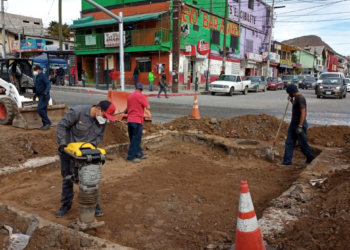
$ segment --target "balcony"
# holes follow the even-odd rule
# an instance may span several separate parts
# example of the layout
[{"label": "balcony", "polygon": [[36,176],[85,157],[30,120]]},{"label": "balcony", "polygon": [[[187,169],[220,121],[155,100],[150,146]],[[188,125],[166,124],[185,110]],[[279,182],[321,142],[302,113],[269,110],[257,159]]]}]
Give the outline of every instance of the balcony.
[{"label": "balcony", "polygon": [[[162,45],[163,43],[170,42],[169,30],[164,28],[156,28],[152,29],[137,30],[129,31],[124,32],[131,37],[131,45],[128,47],[147,46]],[[81,35],[75,35],[75,44],[74,51],[91,50],[116,49],[117,47],[112,48],[108,47],[105,47],[104,38],[104,33],[99,34]]]}]

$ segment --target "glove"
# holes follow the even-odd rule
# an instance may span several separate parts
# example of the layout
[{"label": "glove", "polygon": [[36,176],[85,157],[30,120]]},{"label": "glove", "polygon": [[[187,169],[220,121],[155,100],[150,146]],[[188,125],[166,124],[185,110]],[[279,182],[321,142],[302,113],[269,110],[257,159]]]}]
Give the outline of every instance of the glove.
[{"label": "glove", "polygon": [[298,127],[296,131],[297,134],[299,135],[303,133],[303,128],[302,127]]},{"label": "glove", "polygon": [[64,148],[68,146],[65,144],[63,144],[59,146],[58,151],[58,152],[63,153],[64,153]]},{"label": "glove", "polygon": [[47,95],[45,92],[43,95],[43,101],[46,101]]},{"label": "glove", "polygon": [[34,95],[32,99],[34,100],[32,101],[36,101],[37,95]]}]

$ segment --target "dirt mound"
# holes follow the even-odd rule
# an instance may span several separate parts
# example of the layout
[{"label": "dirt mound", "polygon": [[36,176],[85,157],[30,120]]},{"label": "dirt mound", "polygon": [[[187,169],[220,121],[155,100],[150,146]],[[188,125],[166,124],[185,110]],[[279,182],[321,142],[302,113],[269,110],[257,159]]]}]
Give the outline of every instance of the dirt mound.
[{"label": "dirt mound", "polygon": [[298,249],[313,250],[326,249],[339,250],[348,249],[350,230],[349,224],[350,216],[350,169],[337,171],[335,173],[327,177],[327,181],[323,185],[312,187],[317,189],[316,196],[312,202],[307,205],[302,210],[306,212],[300,217],[298,223],[294,226],[292,230],[286,232],[275,242],[279,249],[287,250]]},{"label": "dirt mound", "polygon": [[350,127],[346,126],[322,126],[320,127],[313,127],[308,130],[308,136],[311,143],[324,146],[333,147],[343,147],[350,144]]},{"label": "dirt mound", "polygon": [[[273,116],[264,114],[257,115],[247,115],[239,116],[227,119],[219,119],[207,117],[204,117],[199,120],[190,120],[186,117],[179,118],[165,125],[165,128],[172,130],[184,131],[193,130],[203,131],[203,133],[221,136],[225,137],[240,138],[252,139],[264,141],[270,141],[274,139],[281,120]],[[283,121],[279,139],[285,140],[289,124]]]},{"label": "dirt mound", "polygon": [[[25,162],[29,159],[38,157],[53,156],[57,155],[56,128],[54,127],[47,131],[35,130],[25,130],[16,128],[9,126],[0,126],[0,168],[8,166],[16,167],[20,164]],[[127,126],[126,122],[115,122],[113,123],[108,123],[104,139],[99,146],[103,147],[118,143],[124,143],[129,141],[127,133]],[[161,125],[154,123],[144,123],[144,136],[157,132],[161,129]]]}]

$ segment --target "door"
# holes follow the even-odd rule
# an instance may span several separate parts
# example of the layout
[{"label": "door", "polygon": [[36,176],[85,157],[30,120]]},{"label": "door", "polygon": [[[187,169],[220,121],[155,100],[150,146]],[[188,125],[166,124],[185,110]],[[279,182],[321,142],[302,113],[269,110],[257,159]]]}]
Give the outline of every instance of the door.
[{"label": "door", "polygon": [[243,89],[243,83],[240,76],[238,76],[237,79],[236,83],[237,82],[235,90],[240,91],[244,90]]}]

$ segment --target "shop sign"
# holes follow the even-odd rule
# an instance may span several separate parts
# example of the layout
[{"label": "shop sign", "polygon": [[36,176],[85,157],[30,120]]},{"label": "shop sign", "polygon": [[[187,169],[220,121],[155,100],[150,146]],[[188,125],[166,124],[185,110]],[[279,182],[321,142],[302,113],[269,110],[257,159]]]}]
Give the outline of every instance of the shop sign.
[{"label": "shop sign", "polygon": [[42,39],[28,39],[24,40],[18,41],[13,41],[12,44],[12,52],[18,52],[21,50],[22,52],[39,51],[44,51],[44,49],[46,45],[46,40]]},{"label": "shop sign", "polygon": [[[279,63],[280,63],[280,55],[275,53],[270,53],[270,62]],[[267,58],[268,52],[263,52],[263,56],[262,54],[263,60],[267,60]]]},{"label": "shop sign", "polygon": [[106,47],[119,47],[119,32],[112,32],[108,33],[104,33],[105,48]]},{"label": "shop sign", "polygon": [[280,64],[291,66],[292,66],[292,62],[290,60],[282,59],[280,60]]},{"label": "shop sign", "polygon": [[247,59],[250,60],[258,62],[262,62],[262,55],[251,53],[249,53],[251,52],[247,53]]},{"label": "shop sign", "polygon": [[203,41],[205,40],[200,40],[199,42],[198,40],[197,49],[198,53],[201,55],[206,55],[208,54],[210,50],[210,46],[209,43],[205,42]]}]

